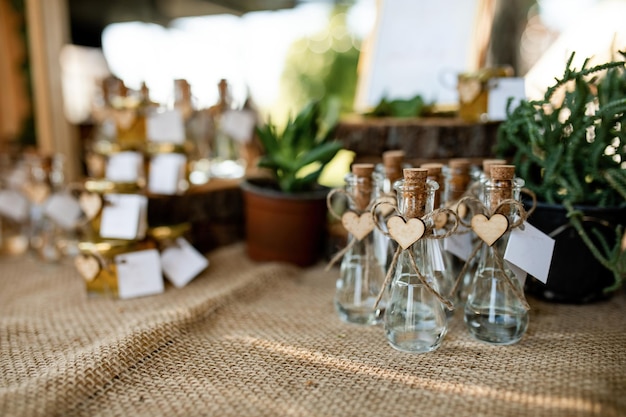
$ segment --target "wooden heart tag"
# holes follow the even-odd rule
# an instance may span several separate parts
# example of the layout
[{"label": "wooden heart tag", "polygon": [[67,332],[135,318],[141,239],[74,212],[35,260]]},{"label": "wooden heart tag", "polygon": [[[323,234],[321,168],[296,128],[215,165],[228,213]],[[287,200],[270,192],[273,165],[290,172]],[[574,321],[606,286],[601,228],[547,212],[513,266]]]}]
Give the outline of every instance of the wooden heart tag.
[{"label": "wooden heart tag", "polygon": [[375,226],[373,216],[370,212],[364,212],[359,216],[356,212],[348,211],[342,215],[341,221],[346,230],[354,236],[359,241],[366,237],[371,232],[372,232]]},{"label": "wooden heart tag", "polygon": [[458,91],[461,102],[465,103],[469,103],[473,102],[480,93],[482,88],[481,83],[477,80],[467,80],[462,82],[458,86]]},{"label": "wooden heart tag", "polygon": [[97,216],[101,209],[103,204],[102,198],[99,194],[83,192],[79,197],[79,204],[81,208],[88,220],[91,220]]},{"label": "wooden heart tag", "polygon": [[484,214],[477,214],[471,218],[471,227],[478,237],[490,246],[492,246],[508,229],[509,225],[508,218],[501,214],[494,214],[491,218],[487,218]]},{"label": "wooden heart tag", "polygon": [[412,218],[406,223],[403,218],[399,216],[392,216],[387,222],[388,231],[391,236],[403,249],[407,249],[409,247],[423,236],[425,231],[425,223],[420,219],[416,218]]},{"label": "wooden heart tag", "polygon": [[101,269],[100,263],[98,261],[94,256],[81,254],[74,258],[74,264],[76,268],[79,273],[86,281],[90,282],[97,276]]}]

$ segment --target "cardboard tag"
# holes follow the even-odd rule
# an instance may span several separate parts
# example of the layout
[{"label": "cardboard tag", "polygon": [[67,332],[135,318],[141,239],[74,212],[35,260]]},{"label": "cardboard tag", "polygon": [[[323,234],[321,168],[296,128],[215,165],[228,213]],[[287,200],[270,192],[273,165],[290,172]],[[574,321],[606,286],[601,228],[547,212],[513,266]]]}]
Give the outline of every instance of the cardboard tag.
[{"label": "cardboard tag", "polygon": [[487,111],[488,119],[492,121],[500,121],[506,119],[506,108],[509,98],[514,99],[511,105],[513,109],[519,104],[520,100],[526,100],[525,85],[524,78],[508,77],[489,79],[489,91],[487,103]]},{"label": "cardboard tag", "polygon": [[457,230],[461,233],[457,233],[445,238],[444,241],[444,250],[452,254],[462,260],[467,261],[471,254],[473,249],[472,233],[466,232],[468,229],[460,225]]},{"label": "cardboard tag", "polygon": [[77,199],[68,193],[55,193],[46,202],[44,210],[44,214],[60,227],[66,230],[71,230],[77,227],[82,211],[81,207]]},{"label": "cardboard tag", "polygon": [[508,262],[523,270],[545,284],[547,281],[554,248],[554,239],[539,230],[525,221],[522,228],[516,228],[511,231],[507,247],[504,254],[504,259]]},{"label": "cardboard tag", "polygon": [[147,118],[146,125],[146,131],[147,139],[152,142],[182,144],[185,140],[185,132],[183,115],[180,109],[174,108],[175,109],[163,110],[153,113]]},{"label": "cardboard tag", "polygon": [[118,295],[120,299],[125,299],[156,294],[164,292],[164,285],[159,253],[157,249],[149,249],[147,250],[139,251],[122,254],[115,256],[114,260],[117,268],[118,288]]},{"label": "cardboard tag", "polygon": [[109,156],[106,166],[105,173],[106,180],[107,179],[114,182],[137,182],[143,172],[143,156],[141,153],[132,151],[124,151]]},{"label": "cardboard tag", "polygon": [[183,287],[209,266],[209,262],[206,257],[200,253],[188,242],[183,238],[176,239],[176,246],[169,247],[163,250],[161,254],[161,266],[165,276],[172,284],[178,288]]},{"label": "cardboard tag", "polygon": [[180,181],[184,178],[187,159],[185,155],[176,153],[169,153],[165,154],[157,154],[151,158],[148,182],[148,189],[151,193],[167,195],[173,195],[178,193]]},{"label": "cardboard tag", "polygon": [[255,124],[255,120],[254,113],[248,110],[228,110],[222,114],[220,121],[222,130],[236,141],[240,143],[248,143],[252,140]]},{"label": "cardboard tag", "polygon": [[425,224],[421,219],[415,218],[411,218],[407,223],[401,216],[392,216],[387,222],[387,226],[391,237],[405,250],[422,237],[425,231]]},{"label": "cardboard tag", "polygon": [[352,211],[348,211],[342,215],[341,221],[346,230],[355,237],[359,242],[373,231],[375,226],[373,216],[370,212],[365,212],[360,215]]},{"label": "cardboard tag", "polygon": [[145,228],[147,209],[147,199],[145,196],[133,194],[109,194],[105,196],[105,205],[102,210],[100,229],[100,237],[107,239],[123,239],[127,240],[142,239],[145,235]]},{"label": "cardboard tag", "polygon": [[29,215],[29,203],[25,196],[17,191],[9,189],[4,190],[0,190],[0,215],[4,216],[13,221],[20,223],[26,221]]}]

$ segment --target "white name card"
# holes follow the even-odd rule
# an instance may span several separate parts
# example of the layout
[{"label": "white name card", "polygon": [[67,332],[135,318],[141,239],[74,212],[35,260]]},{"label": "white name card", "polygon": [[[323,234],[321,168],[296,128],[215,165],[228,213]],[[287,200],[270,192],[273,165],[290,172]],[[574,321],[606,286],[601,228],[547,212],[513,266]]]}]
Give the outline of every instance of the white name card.
[{"label": "white name card", "polygon": [[170,153],[166,154],[160,154],[156,155],[151,158],[148,182],[148,189],[151,193],[167,195],[177,194],[180,182],[184,179],[187,159],[185,155],[176,153]]},{"label": "white name card", "polygon": [[206,257],[200,253],[188,242],[183,238],[177,238],[175,246],[169,247],[163,250],[161,254],[161,264],[164,275],[173,285],[179,288],[183,287],[209,266],[209,262]]},{"label": "white name card", "polygon": [[146,197],[142,195],[130,194],[109,194],[104,196],[105,204],[102,211],[100,230],[100,235],[102,238],[131,240],[144,238],[147,225],[147,205],[148,201]]},{"label": "white name card", "polygon": [[221,117],[221,126],[224,132],[236,141],[240,143],[246,143],[250,142],[253,136],[255,124],[255,118],[253,112],[246,110],[228,110]]},{"label": "white name card", "polygon": [[154,249],[132,252],[115,256],[114,260],[117,268],[118,288],[118,296],[122,299],[158,294],[164,292],[164,285],[158,250]]},{"label": "white name card", "polygon": [[504,258],[507,262],[516,266],[545,284],[547,280],[554,248],[554,239],[545,234],[530,224],[525,222],[523,228],[515,228],[511,232],[507,247],[505,251]]},{"label": "white name card", "polygon": [[6,190],[0,190],[0,215],[7,217],[7,218],[16,222],[23,222],[28,218],[29,212],[29,203],[25,196],[17,191],[8,189]]},{"label": "white name card", "polygon": [[488,103],[487,109],[488,119],[492,121],[500,121],[506,119],[506,108],[508,100],[512,98],[511,109],[515,108],[521,100],[526,99],[525,88],[525,82],[524,78],[506,77],[494,78],[489,81],[489,90],[487,103]]},{"label": "white name card", "polygon": [[[472,239],[473,233],[471,232],[462,233],[454,234],[444,239],[444,250],[450,253],[466,262],[472,253],[473,249]],[[461,232],[468,229],[461,226],[457,229]]]},{"label": "white name card", "polygon": [[176,109],[164,110],[152,113],[147,119],[146,126],[146,134],[149,141],[155,142],[180,144],[185,141],[185,129],[183,116],[181,110],[174,108]]},{"label": "white name card", "polygon": [[54,193],[46,202],[44,210],[44,214],[60,227],[66,230],[70,230],[76,227],[82,214],[82,210],[78,200],[69,193]]},{"label": "white name card", "polygon": [[136,182],[143,172],[143,156],[141,153],[132,151],[125,151],[110,155],[107,161],[105,172],[106,179],[115,182]]}]

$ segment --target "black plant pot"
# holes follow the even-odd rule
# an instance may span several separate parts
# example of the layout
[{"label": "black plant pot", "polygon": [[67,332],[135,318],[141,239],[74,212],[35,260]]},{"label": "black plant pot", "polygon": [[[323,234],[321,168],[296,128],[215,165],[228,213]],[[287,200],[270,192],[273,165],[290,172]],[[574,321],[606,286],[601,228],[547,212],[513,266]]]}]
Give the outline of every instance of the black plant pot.
[{"label": "black plant pot", "polygon": [[[604,300],[609,298],[611,294],[603,290],[613,284],[614,278],[612,273],[598,262],[570,223],[566,215],[566,209],[561,205],[538,202],[535,210],[528,219],[529,223],[555,239],[555,247],[546,285],[532,277],[527,278],[525,289],[527,293],[549,301],[568,303],[586,303]],[[612,247],[615,241],[615,230],[618,224],[626,225],[626,207],[618,208],[602,208],[587,206],[577,206],[576,208],[584,213],[583,224],[585,229],[594,242],[598,243],[598,239],[593,235],[592,228],[598,230]]]}]

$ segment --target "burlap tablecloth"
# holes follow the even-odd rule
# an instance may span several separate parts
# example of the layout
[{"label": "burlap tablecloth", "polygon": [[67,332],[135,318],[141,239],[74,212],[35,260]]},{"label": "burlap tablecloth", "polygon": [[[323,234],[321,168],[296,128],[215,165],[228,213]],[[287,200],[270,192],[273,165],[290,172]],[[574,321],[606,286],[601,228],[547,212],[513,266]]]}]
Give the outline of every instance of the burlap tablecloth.
[{"label": "burlap tablecloth", "polygon": [[165,294],[125,301],[85,297],[83,283],[71,264],[48,265],[26,258],[0,260],[0,416],[408,416],[626,416],[626,297],[621,293],[608,302],[583,306],[554,305],[531,299],[530,330],[519,344],[499,348],[474,341],[466,332],[458,311],[440,350],[427,354],[405,354],[389,348],[381,327],[362,327],[343,324],[334,315],[332,300],[338,268],[325,273],[322,264],[307,270],[276,263],[258,264],[246,259],[242,243],[209,252],[210,268],[184,288],[167,287]]}]

